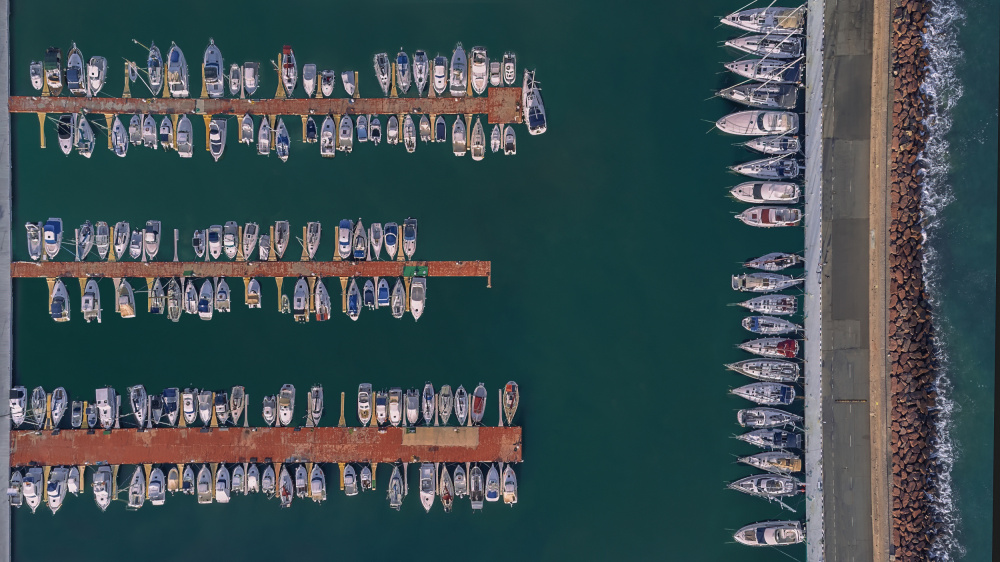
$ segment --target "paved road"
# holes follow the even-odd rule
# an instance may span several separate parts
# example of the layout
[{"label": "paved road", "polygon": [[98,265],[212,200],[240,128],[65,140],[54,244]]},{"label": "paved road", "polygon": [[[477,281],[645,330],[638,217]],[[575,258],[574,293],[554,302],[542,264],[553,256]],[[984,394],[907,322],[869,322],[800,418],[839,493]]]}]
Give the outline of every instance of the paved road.
[{"label": "paved road", "polygon": [[825,14],[824,61],[823,192],[822,261],[825,265],[822,282],[822,312],[823,410],[825,559],[841,562],[872,559],[873,547],[871,485],[871,446],[869,404],[869,252],[872,245],[869,216],[873,8],[871,0],[827,0]]}]

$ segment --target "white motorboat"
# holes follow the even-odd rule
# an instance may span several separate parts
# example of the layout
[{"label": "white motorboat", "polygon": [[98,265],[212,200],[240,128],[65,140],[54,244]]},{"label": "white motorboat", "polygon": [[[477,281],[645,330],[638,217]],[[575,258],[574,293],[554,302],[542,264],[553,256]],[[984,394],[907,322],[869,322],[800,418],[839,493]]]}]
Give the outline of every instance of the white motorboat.
[{"label": "white motorboat", "polygon": [[765,228],[779,227],[797,226],[802,218],[802,213],[800,209],[784,207],[762,206],[758,206],[750,208],[734,216],[746,225]]},{"label": "white motorboat", "polygon": [[403,231],[403,253],[409,261],[415,253],[417,238],[417,220],[412,218],[408,218],[404,220]]},{"label": "white motorboat", "polygon": [[117,425],[118,419],[118,399],[113,387],[96,388],[95,397],[95,404],[97,411],[100,424],[103,429],[110,429]]},{"label": "white motorboat", "polygon": [[418,126],[420,138],[421,141],[425,143],[431,141],[432,132],[430,120],[426,114],[422,114],[420,118]]},{"label": "white motorboat", "polygon": [[504,503],[512,506],[517,503],[518,498],[517,489],[517,482],[516,475],[511,465],[507,465],[503,472],[502,495],[503,501]]},{"label": "white motorboat", "polygon": [[391,305],[390,298],[390,293],[391,295],[389,284],[385,278],[379,278],[376,290],[376,301],[375,308],[388,307]]},{"label": "white motorboat", "polygon": [[516,138],[513,126],[507,125],[504,131],[504,142],[503,146],[505,156],[516,155]]},{"label": "white motorboat", "polygon": [[185,158],[190,158],[193,154],[193,127],[187,115],[182,115],[179,120],[176,130],[176,149],[180,157]]},{"label": "white motorboat", "polygon": [[383,232],[381,223],[376,223],[371,224],[368,234],[368,245],[369,251],[367,257],[371,259],[379,260],[383,241]]},{"label": "white motorboat", "polygon": [[368,247],[369,241],[362,220],[359,218],[358,222],[354,224],[351,236],[352,244],[352,256],[355,261],[364,261],[368,256]]},{"label": "white motorboat", "polygon": [[254,140],[254,123],[252,115],[249,113],[245,113],[241,121],[241,133],[240,142],[249,146],[253,144]]},{"label": "white motorboat", "polygon": [[223,227],[222,238],[222,248],[224,252],[229,259],[234,259],[237,254],[237,248],[239,232],[238,224],[234,221],[227,221]]},{"label": "white motorboat", "polygon": [[69,155],[72,151],[74,143],[76,127],[77,114],[62,114],[59,119],[57,126],[57,134],[60,148],[64,155]]},{"label": "white motorboat", "polygon": [[191,495],[195,494],[196,488],[196,480],[194,471],[191,464],[186,464],[182,473],[180,491],[187,495]]},{"label": "white motorboat", "polygon": [[30,81],[33,89],[40,91],[43,86],[43,67],[41,62],[32,60],[29,66]]},{"label": "white motorboat", "polygon": [[162,224],[157,220],[150,220],[146,222],[146,226],[143,232],[143,246],[145,253],[149,260],[155,259],[160,245]]},{"label": "white motorboat", "polygon": [[236,464],[231,472],[231,495],[246,495],[246,473],[244,467],[240,464]]},{"label": "white motorboat", "polygon": [[465,155],[467,151],[467,133],[463,115],[458,115],[452,127],[452,138],[453,152],[456,156],[460,157]]},{"label": "white motorboat", "polygon": [[487,502],[497,502],[500,498],[500,475],[495,464],[491,464],[486,478],[485,487],[485,498]]},{"label": "white motorboat", "polygon": [[214,302],[215,310],[221,312],[230,312],[231,308],[231,293],[228,284],[224,278],[217,278]]},{"label": "white motorboat", "polygon": [[312,98],[316,90],[317,68],[315,64],[310,63],[303,65],[302,71],[302,82],[307,98]]},{"label": "white motorboat", "polygon": [[775,156],[756,160],[732,166],[729,168],[734,172],[757,179],[778,181],[796,179],[802,171],[802,167],[794,158]]},{"label": "white motorboat", "polygon": [[204,231],[196,230],[193,237],[192,243],[197,256],[201,257],[205,254],[206,238],[207,238],[207,247],[209,255],[212,259],[218,259],[222,252],[222,237],[223,229],[221,225],[211,225],[207,231],[207,237]]},{"label": "white motorboat", "polygon": [[368,142],[368,120],[366,115],[358,115],[355,126],[357,137],[358,142]]},{"label": "white motorboat", "polygon": [[304,498],[307,496],[309,485],[307,480],[308,476],[306,469],[302,464],[298,464],[295,469],[295,492],[297,497]]},{"label": "white motorboat", "polygon": [[[319,503],[326,500],[327,494],[325,474],[322,469],[320,463],[314,463],[312,469],[310,476],[310,480],[309,495],[314,502]],[[348,484],[348,479],[353,484],[356,492],[356,482],[354,482],[353,468],[348,464],[345,468],[345,489]],[[347,469],[351,469],[349,475]]]},{"label": "white motorboat", "polygon": [[[110,233],[108,225],[105,221],[98,221],[94,231],[94,245],[96,248],[100,259],[103,260],[107,257],[110,247]],[[37,230],[37,226],[35,226],[36,232]],[[29,247],[31,245],[29,241]]]},{"label": "white motorboat", "polygon": [[27,394],[25,386],[15,386],[11,388],[9,400],[9,410],[12,424],[16,430],[25,420],[27,409]]},{"label": "white motorboat", "polygon": [[387,498],[389,502],[390,508],[399,511],[404,497],[403,480],[400,474],[398,466],[394,466],[387,490],[388,488]]},{"label": "white motorboat", "polygon": [[377,116],[369,116],[369,137],[375,146],[379,145],[382,139],[381,122]]},{"label": "white motorboat", "polygon": [[361,296],[355,278],[352,278],[348,289],[347,298],[347,308],[346,312],[352,321],[356,321],[360,315],[361,303]]},{"label": "white motorboat", "polygon": [[276,494],[279,498],[282,508],[289,508],[294,497],[295,486],[293,481],[287,470],[287,465],[281,467]]},{"label": "white motorboat", "polygon": [[461,498],[469,495],[467,475],[465,470],[459,463],[455,468],[453,479],[455,496]]},{"label": "white motorboat", "polygon": [[228,503],[230,499],[231,489],[231,477],[228,468],[222,463],[220,463],[216,472],[215,485],[215,501],[219,503]]},{"label": "white motorboat", "polygon": [[797,544],[803,542],[805,538],[804,530],[800,521],[769,521],[765,522],[755,523],[742,527],[733,534],[735,541],[747,546],[783,546]]},{"label": "white motorboat", "polygon": [[507,51],[504,55],[503,60],[503,71],[504,81],[507,86],[511,86],[514,84],[516,77],[516,55],[512,52]]},{"label": "white motorboat", "polygon": [[484,504],[485,494],[485,483],[481,468],[476,464],[471,470],[469,476],[469,494],[473,511],[478,510],[482,510]]},{"label": "white motorboat", "polygon": [[315,120],[311,116],[307,118],[305,129],[305,142],[310,144],[317,142],[318,138],[316,124]]},{"label": "white motorboat", "polygon": [[414,389],[407,389],[405,396],[405,412],[407,425],[411,426],[415,426],[419,418],[420,404],[420,394]]},{"label": "white motorboat", "polygon": [[221,52],[215,44],[213,39],[210,38],[210,42],[205,51],[203,61],[203,78],[205,82],[205,87],[210,98],[219,98],[223,97],[225,88],[224,80],[223,59]]},{"label": "white motorboat", "polygon": [[335,86],[336,72],[332,70],[323,70],[320,74],[320,90],[323,96],[328,97],[332,96]]},{"label": "white motorboat", "polygon": [[396,116],[392,114],[387,121],[387,143],[390,145],[394,145],[398,144],[400,135],[399,132],[399,122]]},{"label": "white motorboat", "polygon": [[466,425],[466,421],[469,413],[469,402],[467,392],[461,384],[455,392],[455,412],[458,423],[461,426]]},{"label": "white motorboat", "polygon": [[356,91],[355,78],[355,71],[345,71],[341,73],[341,81],[345,90],[348,96],[354,96]]},{"label": "white motorboat", "polygon": [[157,467],[151,471],[149,479],[148,494],[149,499],[152,505],[157,506],[164,504],[166,495],[165,482],[165,478],[161,469]]},{"label": "white motorboat", "polygon": [[42,241],[42,236],[43,228],[41,223],[36,224],[36,223],[27,222],[25,225],[27,238],[27,244],[30,257],[33,261],[37,261],[41,256],[43,244]]},{"label": "white motorboat", "polygon": [[338,254],[341,259],[349,259],[352,257],[353,247],[354,225],[353,221],[346,219],[342,219],[339,224],[338,229]]},{"label": "white motorboat", "polygon": [[215,162],[223,155],[227,137],[227,121],[224,119],[212,119],[209,126],[209,134],[210,152]]},{"label": "white motorboat", "polygon": [[134,259],[138,259],[142,256],[143,248],[143,239],[142,232],[137,229],[133,229],[129,239],[129,254]]},{"label": "white motorboat", "polygon": [[287,161],[289,155],[290,139],[287,129],[282,119],[279,116],[275,130],[275,150],[280,160],[283,162]]},{"label": "white motorboat", "polygon": [[794,8],[772,7],[748,9],[735,12],[721,18],[721,23],[731,26],[746,32],[772,34],[776,36],[783,34],[800,34],[804,32],[805,18],[805,5]]},{"label": "white motorboat", "polygon": [[449,67],[448,58],[439,55],[433,59],[433,88],[437,95],[442,95],[446,90],[448,85]]},{"label": "white motorboat", "polygon": [[153,96],[158,96],[163,86],[163,61],[161,51],[155,46],[155,42],[151,41],[147,61],[147,75],[148,85]]},{"label": "white motorboat", "polygon": [[269,156],[271,149],[271,128],[267,116],[264,116],[258,131],[257,151],[259,155]]},{"label": "white motorboat", "polygon": [[544,133],[547,129],[546,115],[542,98],[540,87],[535,79],[535,72],[525,69],[523,74],[522,95],[522,108],[523,122],[528,125],[529,134],[536,135]]},{"label": "white motorboat", "polygon": [[428,83],[429,71],[429,64],[427,54],[422,50],[418,50],[414,52],[413,61],[413,76],[418,96],[422,95]]},{"label": "white motorboat", "polygon": [[296,322],[308,322],[310,313],[309,291],[308,284],[304,277],[300,277],[296,283],[293,293],[293,298],[291,304],[291,308]]},{"label": "white motorboat", "polygon": [[51,96],[58,96],[63,88],[63,74],[61,66],[61,49],[54,47],[49,47],[46,52],[43,62],[43,71],[45,78],[45,82],[47,85]]},{"label": "white motorboat", "polygon": [[179,389],[175,387],[165,388],[162,396],[163,400],[164,412],[167,418],[168,424],[172,427],[177,425],[180,413],[178,402],[179,402]]},{"label": "white motorboat", "polygon": [[280,220],[282,221],[276,221],[274,231],[274,239],[275,253],[278,259],[281,260],[288,244],[290,235],[290,227],[288,221]]},{"label": "white motorboat", "polygon": [[399,426],[402,420],[403,407],[402,402],[403,394],[401,388],[395,387],[390,389],[388,397],[388,418],[391,425],[395,427]]},{"label": "white motorboat", "polygon": [[257,493],[261,491],[261,478],[259,469],[255,463],[250,463],[248,467],[245,469],[246,475],[246,493]]},{"label": "white motorboat", "polygon": [[107,60],[103,57],[99,56],[91,57],[87,67],[87,78],[89,90],[88,96],[97,96],[105,82],[107,67]]},{"label": "white motorboat", "polygon": [[44,476],[42,467],[34,467],[28,468],[22,479],[21,490],[24,500],[33,514],[41,503],[45,484],[43,481]]},{"label": "white motorboat", "polygon": [[51,413],[52,427],[57,430],[69,404],[69,400],[66,391],[63,387],[58,387],[52,392],[49,409]]},{"label": "white motorboat", "polygon": [[340,118],[339,136],[338,134],[339,142],[338,150],[347,153],[353,152],[354,123],[349,115],[345,115]]},{"label": "white motorboat", "polygon": [[199,316],[202,320],[211,320],[215,309],[215,301],[216,291],[211,279],[205,279],[202,284],[199,292],[197,309]]},{"label": "white motorboat", "polygon": [[397,252],[398,236],[398,225],[393,222],[385,223],[383,234],[383,238],[387,253],[390,260],[394,260]]},{"label": "white motorboat", "polygon": [[245,260],[249,261],[257,244],[259,235],[259,228],[258,223],[250,222],[245,224],[243,232],[243,251]]},{"label": "white motorboat", "polygon": [[377,53],[373,59],[375,74],[380,86],[383,91],[384,95],[388,96],[391,78],[390,71],[390,64],[386,53]]},{"label": "white motorboat", "polygon": [[57,279],[54,284],[50,297],[49,309],[50,315],[55,322],[68,322],[70,319],[70,310],[69,297],[65,285],[61,279]]},{"label": "white motorboat", "polygon": [[405,291],[403,283],[400,279],[397,279],[392,291],[390,298],[391,313],[393,317],[398,319],[403,317],[406,308]]},{"label": "white motorboat", "polygon": [[320,153],[322,157],[330,158],[335,156],[336,146],[336,128],[334,120],[331,115],[327,115],[324,120],[321,129],[319,137],[320,149]]},{"label": "white motorboat", "polygon": [[196,486],[197,498],[198,504],[208,504],[213,502],[213,494],[214,482],[208,465],[202,465],[198,473]]},{"label": "white motorboat", "polygon": [[131,318],[135,317],[135,301],[133,289],[127,279],[122,279],[117,289],[117,304],[118,310],[122,318]]},{"label": "white motorboat", "polygon": [[426,277],[412,277],[410,293],[410,311],[415,321],[419,320],[424,310],[426,299],[426,287],[427,281]]},{"label": "white motorboat", "polygon": [[101,465],[97,467],[92,480],[92,488],[95,500],[98,506],[102,511],[106,511],[111,502],[113,493],[117,492],[116,485],[113,481],[113,473],[110,465]]},{"label": "white motorboat", "polygon": [[180,98],[187,98],[189,95],[189,75],[186,60],[180,48],[173,42],[168,53],[166,75],[168,90],[171,97]]},{"label": "white motorboat", "polygon": [[[247,286],[246,305],[250,308],[261,308],[261,287],[259,282],[254,278],[250,278],[249,282]],[[262,251],[267,247],[262,245],[261,247]],[[262,243],[264,238],[268,238],[266,234],[262,239]],[[262,261],[266,261],[265,257]]]},{"label": "white motorboat", "polygon": [[174,148],[174,132],[172,122],[169,116],[164,116],[160,123],[159,130],[159,138],[160,146],[165,150],[170,150]]},{"label": "white motorboat", "polygon": [[331,299],[329,292],[321,280],[316,281],[314,298],[316,317],[316,321],[326,321],[330,319],[332,310]]},{"label": "white motorboat", "polygon": [[263,403],[262,415],[265,421],[268,426],[274,426],[276,419],[276,398],[273,394],[269,396],[264,396]]},{"label": "white motorboat", "polygon": [[295,387],[289,383],[282,386],[277,399],[278,421],[281,426],[287,426],[291,425],[293,418],[295,398]]},{"label": "white motorboat", "polygon": [[259,62],[244,62],[242,75],[243,79],[243,86],[246,96],[251,97],[254,95],[259,86],[260,79],[259,66]]},{"label": "white motorboat", "polygon": [[243,84],[241,66],[237,63],[231,63],[228,80],[229,89],[231,96],[238,96],[241,92],[242,82]]},{"label": "white motorboat", "polygon": [[447,425],[451,417],[454,404],[454,397],[450,385],[445,384],[441,388],[437,398],[438,398],[437,410],[441,425]]},{"label": "white motorboat", "polygon": [[450,82],[450,92],[452,96],[459,97],[463,97],[466,95],[467,83],[467,60],[466,55],[461,43],[459,42],[454,50],[451,61]]},{"label": "white motorboat", "polygon": [[488,79],[488,71],[489,61],[486,48],[481,46],[475,46],[471,51],[471,77],[472,87],[477,95],[481,95],[486,91]]},{"label": "white motorboat", "polygon": [[744,182],[730,189],[730,194],[739,201],[755,204],[763,203],[772,204],[797,204],[801,195],[799,184],[783,182]]},{"label": "white motorboat", "polygon": [[486,140],[484,130],[482,126],[480,118],[477,117],[475,125],[473,127],[471,138],[471,156],[474,161],[480,161],[484,159],[486,148]]},{"label": "white motorboat", "polygon": [[411,116],[408,113],[404,118],[402,129],[404,146],[408,153],[412,153],[415,151],[417,138],[414,123]]},{"label": "white motorboat", "polygon": [[361,383],[358,388],[357,409],[358,417],[363,426],[367,426],[370,424],[372,413],[371,406],[372,394],[372,386],[368,383]]},{"label": "white motorboat", "polygon": [[146,497],[146,491],[145,480],[142,466],[137,466],[130,480],[130,484],[128,490],[128,502],[127,507],[133,510],[141,508],[145,501]]},{"label": "white motorboat", "polygon": [[81,52],[77,47],[75,43],[73,43],[67,59],[66,70],[66,81],[67,87],[71,94],[80,96],[84,95],[88,95],[88,86],[83,56]]},{"label": "white motorboat", "polygon": [[292,97],[296,85],[298,80],[298,68],[294,53],[289,45],[284,45],[282,51],[280,62],[280,72],[283,86],[288,97]]},{"label": "white motorboat", "polygon": [[489,79],[490,85],[495,87],[500,86],[502,82],[501,73],[501,61],[493,61],[489,62]]},{"label": "white motorboat", "polygon": [[501,140],[501,131],[499,125],[494,125],[491,133],[490,144],[490,148],[493,153],[497,153],[501,148],[502,145]]},{"label": "white motorboat", "polygon": [[[112,128],[110,133],[112,142],[112,149],[116,156],[121,157],[126,157],[129,144],[127,132],[118,116],[116,115],[113,122]],[[62,141],[62,137],[60,133],[60,142]],[[60,132],[62,125],[60,124]]]},{"label": "white motorboat", "polygon": [[388,394],[384,391],[377,391],[375,398],[375,420],[378,427],[381,428],[385,426],[388,422]]},{"label": "white motorboat", "polygon": [[804,54],[802,39],[788,34],[770,34],[768,35],[756,35],[744,36],[725,41],[725,45],[749,54],[775,59],[799,59]]},{"label": "white motorboat", "polygon": [[409,57],[405,51],[400,50],[396,58],[396,83],[404,95],[407,93],[411,85],[411,70]]},{"label": "white motorboat", "polygon": [[435,465],[431,463],[421,463],[420,467],[419,488],[420,499],[425,511],[429,512],[433,504],[436,493]]},{"label": "white motorboat", "polygon": [[421,410],[425,425],[430,426],[435,418],[437,413],[435,404],[436,400],[436,397],[433,385],[428,380],[423,390],[421,402]]},{"label": "white motorboat", "polygon": [[312,426],[318,427],[324,410],[323,390],[321,385],[314,385],[310,390],[307,400],[307,411],[308,420]]}]

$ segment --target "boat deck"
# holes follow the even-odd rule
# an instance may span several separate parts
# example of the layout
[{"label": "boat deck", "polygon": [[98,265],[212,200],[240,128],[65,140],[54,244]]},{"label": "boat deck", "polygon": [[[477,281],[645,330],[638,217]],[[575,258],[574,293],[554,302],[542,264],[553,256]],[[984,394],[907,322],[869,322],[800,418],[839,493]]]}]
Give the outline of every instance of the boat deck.
[{"label": "boat deck", "polygon": [[285,428],[182,428],[95,430],[61,430],[57,432],[26,430],[11,431],[11,467],[110,464],[249,462],[317,462],[326,463],[369,462],[494,462],[517,463],[522,461],[522,432],[520,427],[448,427],[389,428],[382,434],[375,428],[349,427]]},{"label": "boat deck", "polygon": [[157,114],[242,115],[249,112],[254,115],[350,115],[373,114],[386,115],[415,114],[486,114],[490,123],[518,123],[522,122],[521,101],[521,87],[489,87],[486,96],[399,98],[384,97],[372,98],[323,98],[251,99],[222,98],[214,99],[180,98],[111,98],[11,96],[8,105],[10,113],[72,113],[82,111],[97,114],[122,114],[145,113]]}]

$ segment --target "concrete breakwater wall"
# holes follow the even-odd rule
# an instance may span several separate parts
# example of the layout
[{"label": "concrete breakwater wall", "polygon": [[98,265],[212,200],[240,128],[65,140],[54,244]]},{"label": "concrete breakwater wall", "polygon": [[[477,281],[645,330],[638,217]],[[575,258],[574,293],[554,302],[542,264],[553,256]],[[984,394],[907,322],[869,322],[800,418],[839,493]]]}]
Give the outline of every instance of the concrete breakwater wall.
[{"label": "concrete breakwater wall", "polygon": [[930,307],[925,290],[923,264],[923,236],[921,224],[921,163],[919,157],[925,146],[927,135],[928,98],[921,88],[927,69],[929,53],[922,38],[931,4],[922,0],[905,0],[892,13],[892,76],[894,91],[892,118],[889,273],[888,347],[891,365],[891,422],[890,441],[892,452],[892,542],[897,560],[926,560],[936,529],[929,496],[934,490],[936,463],[933,456],[935,401],[935,368]]}]

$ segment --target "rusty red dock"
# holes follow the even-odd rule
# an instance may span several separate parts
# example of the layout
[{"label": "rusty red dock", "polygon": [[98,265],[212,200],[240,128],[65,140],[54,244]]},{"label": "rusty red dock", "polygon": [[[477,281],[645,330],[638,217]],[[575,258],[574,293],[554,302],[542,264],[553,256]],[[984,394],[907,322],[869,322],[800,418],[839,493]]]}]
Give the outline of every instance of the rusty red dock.
[{"label": "rusty red dock", "polygon": [[44,261],[40,262],[15,262],[11,264],[11,278],[35,277],[40,278],[73,277],[77,278],[98,277],[122,278],[190,277],[398,277],[403,275],[405,266],[426,267],[428,277],[491,277],[491,261],[271,261],[267,262],[247,261],[144,262],[130,261],[109,262],[105,261]]},{"label": "rusty red dock", "polygon": [[372,114],[389,115],[412,114],[486,114],[490,123],[518,123],[522,122],[521,101],[521,87],[490,87],[487,96],[418,98],[329,98],[245,99],[225,98],[211,99],[189,98],[122,98],[44,97],[11,96],[7,107],[11,113],[73,113],[82,111],[95,114],[123,114],[146,113],[154,114],[241,115],[248,113],[255,115],[351,115]]},{"label": "rusty red dock", "polygon": [[520,427],[446,427],[388,428],[382,433],[371,427],[267,428],[165,428],[144,430],[122,429],[105,431],[63,430],[56,433],[27,430],[11,430],[11,467],[109,464],[247,462],[251,461],[344,463],[349,462],[493,462],[518,463],[522,461],[522,432]]}]

